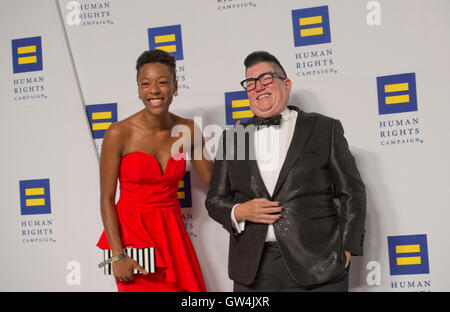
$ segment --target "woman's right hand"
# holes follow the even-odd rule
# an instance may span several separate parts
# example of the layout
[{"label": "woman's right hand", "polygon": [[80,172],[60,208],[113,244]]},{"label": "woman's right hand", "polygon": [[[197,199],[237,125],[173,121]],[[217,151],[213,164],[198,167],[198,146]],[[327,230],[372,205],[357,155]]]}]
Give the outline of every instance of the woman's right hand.
[{"label": "woman's right hand", "polygon": [[126,256],[126,257],[118,261],[112,263],[113,274],[118,281],[126,282],[135,280],[134,279],[134,277],[133,270],[136,269],[142,274],[146,275],[148,272],[134,260],[128,256]]}]

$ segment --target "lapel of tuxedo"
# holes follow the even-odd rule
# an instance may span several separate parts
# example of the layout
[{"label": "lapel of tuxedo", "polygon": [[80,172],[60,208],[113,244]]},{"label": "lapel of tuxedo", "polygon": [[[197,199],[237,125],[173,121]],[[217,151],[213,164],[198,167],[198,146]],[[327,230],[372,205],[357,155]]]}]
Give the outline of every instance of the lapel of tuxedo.
[{"label": "lapel of tuxedo", "polygon": [[286,157],[277,180],[272,197],[274,198],[276,196],[284,182],[292,167],[298,158],[301,151],[306,142],[315,123],[316,118],[311,116],[306,117],[303,112],[296,107],[288,106],[298,112],[296,123],[292,139],[287,152]]}]

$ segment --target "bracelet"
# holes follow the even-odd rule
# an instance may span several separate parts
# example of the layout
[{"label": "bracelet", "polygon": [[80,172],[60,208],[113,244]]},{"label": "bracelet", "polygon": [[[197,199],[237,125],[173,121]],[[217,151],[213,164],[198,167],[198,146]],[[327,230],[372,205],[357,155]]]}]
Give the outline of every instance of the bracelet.
[{"label": "bracelet", "polygon": [[106,265],[110,263],[113,263],[118,261],[126,257],[127,256],[123,253],[122,253],[115,257],[112,257],[106,260],[99,264],[98,265],[99,268],[101,268]]}]

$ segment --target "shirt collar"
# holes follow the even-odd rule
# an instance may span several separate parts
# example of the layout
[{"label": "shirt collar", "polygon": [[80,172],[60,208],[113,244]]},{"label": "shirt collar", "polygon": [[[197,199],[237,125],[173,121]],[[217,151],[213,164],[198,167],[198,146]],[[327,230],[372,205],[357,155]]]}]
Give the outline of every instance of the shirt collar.
[{"label": "shirt collar", "polygon": [[282,121],[286,121],[289,120],[290,114],[291,116],[290,109],[286,106],[280,114],[282,115]]}]

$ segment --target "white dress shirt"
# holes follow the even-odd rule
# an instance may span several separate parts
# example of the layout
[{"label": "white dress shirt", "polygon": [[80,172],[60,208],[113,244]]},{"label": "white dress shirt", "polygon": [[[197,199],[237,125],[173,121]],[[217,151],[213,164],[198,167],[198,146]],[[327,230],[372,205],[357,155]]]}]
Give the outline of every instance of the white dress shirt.
[{"label": "white dress shirt", "polygon": [[[256,160],[260,174],[268,192],[272,196],[280,171],[285,159],[289,146],[291,142],[295,127],[297,118],[297,111],[286,108],[281,112],[282,118],[279,126],[262,127],[254,132],[254,139]],[[238,222],[235,218],[234,213],[235,207],[240,204],[236,204],[233,208],[231,214],[232,223],[239,234],[245,230],[245,221]],[[272,223],[270,224],[267,231],[266,241],[276,241]]]}]

